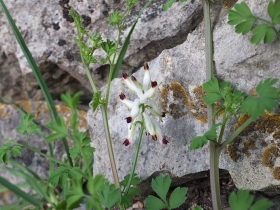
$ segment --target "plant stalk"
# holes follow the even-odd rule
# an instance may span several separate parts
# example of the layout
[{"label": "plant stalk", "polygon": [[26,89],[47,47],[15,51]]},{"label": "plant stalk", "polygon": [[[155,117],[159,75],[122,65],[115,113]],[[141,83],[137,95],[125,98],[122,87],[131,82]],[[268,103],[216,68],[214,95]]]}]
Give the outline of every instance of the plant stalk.
[{"label": "plant stalk", "polygon": [[[204,17],[205,31],[205,42],[206,50],[205,48],[206,56],[206,79],[207,81],[211,79],[211,76],[212,78],[214,74],[213,57],[213,44],[211,24],[210,11],[210,4],[209,0],[202,0],[203,6]],[[212,201],[213,209],[216,210],[221,210],[220,192],[219,177],[219,155],[216,151],[216,145],[215,143],[210,141],[210,179],[211,187]],[[208,126],[210,129],[214,123],[215,125],[215,119],[213,118],[214,106],[215,105],[210,105],[212,106],[208,106]]]},{"label": "plant stalk", "polygon": [[138,142],[135,155],[134,157],[133,164],[130,175],[125,191],[124,195],[127,195],[128,192],[131,184],[132,178],[134,174],[136,167],[139,153],[142,140],[142,136],[145,128],[142,121],[141,126],[140,133],[139,135]]},{"label": "plant stalk", "polygon": [[107,147],[109,155],[110,162],[113,175],[114,181],[115,184],[118,189],[120,186],[119,179],[116,166],[114,155],[111,138],[109,130],[108,118],[107,114],[106,105],[102,104],[100,106],[102,114],[103,120],[103,124],[105,132],[106,138]]}]

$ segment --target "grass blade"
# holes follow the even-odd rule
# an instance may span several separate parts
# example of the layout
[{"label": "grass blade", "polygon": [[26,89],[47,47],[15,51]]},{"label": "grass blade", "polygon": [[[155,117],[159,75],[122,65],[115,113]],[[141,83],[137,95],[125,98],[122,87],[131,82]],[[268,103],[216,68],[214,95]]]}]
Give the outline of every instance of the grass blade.
[{"label": "grass blade", "polygon": [[[38,83],[44,95],[50,111],[51,112],[51,116],[57,121],[58,115],[56,111],[54,103],[47,86],[39,69],[34,59],[25,43],[25,42],[18,29],[7,8],[3,0],[0,0],[0,3],[6,16],[11,27],[13,31],[17,41],[20,45],[21,49],[25,56],[29,64]],[[72,160],[69,153],[69,148],[65,137],[62,140],[64,147],[66,153],[70,164],[73,165]],[[53,156],[52,153],[51,156]]]},{"label": "grass blade", "polygon": [[121,50],[116,63],[114,67],[112,78],[112,80],[117,77],[121,66],[125,55],[130,41],[131,34],[132,34],[140,16],[141,16],[143,12],[152,2],[152,0],[149,0],[144,6],[139,13],[138,16],[129,32],[129,33],[126,38],[123,46]]},{"label": "grass blade", "polygon": [[15,194],[22,198],[28,202],[38,207],[39,207],[43,206],[41,205],[41,201],[38,200],[26,193],[19,188],[15,185],[14,185],[1,176],[0,177],[0,183],[5,187],[11,191]]}]

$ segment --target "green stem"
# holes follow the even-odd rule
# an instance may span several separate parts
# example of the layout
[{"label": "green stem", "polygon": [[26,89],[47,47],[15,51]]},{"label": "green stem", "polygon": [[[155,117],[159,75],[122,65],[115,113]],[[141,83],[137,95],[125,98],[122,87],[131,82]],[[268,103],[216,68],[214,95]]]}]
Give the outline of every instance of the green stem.
[{"label": "green stem", "polygon": [[254,16],[255,19],[258,20],[262,21],[266,23],[271,26],[273,26],[273,23],[262,18]]},{"label": "green stem", "polygon": [[27,145],[22,145],[24,144],[15,143],[18,144],[27,149],[34,152],[35,153],[36,153],[46,158],[62,165],[65,164],[65,163],[51,156],[45,154],[41,152],[40,151],[33,148]]},{"label": "green stem", "polygon": [[102,114],[103,120],[103,124],[105,132],[106,138],[107,147],[109,155],[110,162],[112,170],[114,181],[115,184],[118,189],[120,186],[119,179],[116,166],[114,155],[111,138],[109,130],[108,118],[107,114],[106,105],[102,104],[100,106]]},{"label": "green stem", "polygon": [[226,117],[226,111],[224,111],[222,125],[220,133],[218,139],[218,143],[221,144],[223,135],[224,133],[225,128],[226,124],[226,123],[229,118]]},{"label": "green stem", "polygon": [[250,118],[237,129],[227,140],[222,143],[222,144],[218,149],[217,147],[217,152],[220,153],[221,153],[222,150],[233,140],[245,129],[248,125],[254,121],[252,118],[252,117]]},{"label": "green stem", "polygon": [[130,175],[125,191],[124,195],[127,195],[128,192],[131,184],[132,178],[135,172],[137,162],[139,153],[142,140],[143,133],[145,128],[144,123],[143,121],[141,124],[140,134],[139,135],[138,142],[135,155],[134,158],[132,167]]},{"label": "green stem", "polygon": [[[216,153],[216,145],[215,143],[210,141],[210,177],[211,187],[212,201],[213,209],[216,210],[221,210],[220,190],[219,179],[219,154]],[[213,57],[213,46],[212,31],[211,27],[210,10],[210,4],[209,0],[202,0],[203,6],[204,16],[205,30],[206,62],[206,79],[207,81],[211,79],[211,76],[212,78],[214,74]],[[208,125],[210,129],[214,123],[215,125],[215,119],[213,118],[214,106],[213,104],[212,106],[208,106]]]}]

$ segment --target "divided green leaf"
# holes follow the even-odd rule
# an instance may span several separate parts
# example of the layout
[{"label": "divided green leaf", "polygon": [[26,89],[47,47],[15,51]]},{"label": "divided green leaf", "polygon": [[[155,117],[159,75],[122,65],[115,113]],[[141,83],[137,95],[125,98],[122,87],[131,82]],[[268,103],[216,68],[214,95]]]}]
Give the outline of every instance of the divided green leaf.
[{"label": "divided green leaf", "polygon": [[171,182],[171,180],[169,176],[163,176],[162,174],[157,177],[155,178],[157,179],[152,179],[152,188],[159,196],[163,201],[166,201],[166,196],[168,192]]},{"label": "divided green leaf", "polygon": [[172,193],[169,200],[169,204],[171,209],[173,209],[177,208],[182,205],[185,201],[186,200],[187,188],[183,187],[184,188],[177,187]]},{"label": "divided green leaf", "polygon": [[275,0],[274,4],[273,1],[270,1],[268,5],[268,13],[271,19],[274,24],[280,24],[280,0]]},{"label": "divided green leaf", "polygon": [[101,204],[109,209],[115,205],[120,199],[121,197],[120,188],[115,188],[117,187],[113,184],[110,184],[107,182],[99,193],[98,193]]},{"label": "divided green leaf", "polygon": [[46,139],[47,142],[51,142],[58,139],[63,138],[68,136],[68,130],[62,117],[60,116],[58,116],[57,122],[53,120],[51,120],[51,122],[47,124],[46,123],[46,127],[56,132],[52,133],[54,134],[49,135]]},{"label": "divided green leaf", "polygon": [[90,106],[92,107],[93,113],[101,103],[101,91],[96,91],[93,95],[93,99],[90,104]]},{"label": "divided green leaf", "polygon": [[256,19],[251,12],[250,9],[246,3],[243,2],[239,4],[235,4],[234,9],[236,10],[228,10],[228,20],[229,18],[228,24],[231,25],[235,25],[236,33],[241,33],[244,35],[248,33],[251,29]]},{"label": "divided green leaf", "polygon": [[253,35],[250,40],[252,44],[254,44],[258,45],[261,41],[263,39],[265,44],[271,42],[275,39],[276,33],[273,27],[265,24],[261,24],[257,26],[252,30]]},{"label": "divided green leaf", "polygon": [[115,10],[117,11],[115,11],[109,16],[108,20],[111,26],[114,26],[119,24],[123,17],[123,14],[119,11]]},{"label": "divided green leaf", "polygon": [[259,96],[248,96],[243,103],[241,107],[242,114],[246,114],[246,111],[250,117],[251,116],[255,121],[258,117],[265,115],[264,114],[265,110],[269,112],[273,111],[274,108],[278,105],[277,102],[280,98],[279,92],[280,93],[279,89],[278,89],[272,86],[277,82],[277,79],[273,79],[269,78],[264,81],[265,82],[260,82],[258,86],[256,88],[256,92]]},{"label": "divided green leaf", "polygon": [[41,127],[36,124],[35,124],[33,120],[34,120],[34,116],[31,114],[27,114],[23,115],[20,126],[18,128],[18,133],[21,134],[27,133],[28,134],[34,134],[39,132],[40,128]]},{"label": "divided green leaf", "polygon": [[164,202],[158,198],[154,196],[149,195],[146,199],[145,202],[146,210],[160,210],[166,208],[166,206]]},{"label": "divided green leaf", "polygon": [[70,91],[67,91],[67,93],[61,95],[61,99],[67,106],[71,108],[71,110],[76,110],[78,107],[78,103],[79,105],[80,98],[83,93],[80,91],[76,93],[75,93],[72,97]]},{"label": "divided green leaf", "polygon": [[250,206],[253,204],[254,196],[250,194],[248,190],[241,190],[243,189],[239,190],[238,189],[237,193],[233,192],[230,194],[229,201],[230,206],[232,210],[249,210],[247,209],[254,210],[266,210],[270,208],[273,204],[273,203],[266,199],[261,199],[256,202],[255,202],[253,206]]},{"label": "divided green leaf", "polygon": [[213,125],[210,130],[206,132],[203,136],[199,136],[195,137],[191,140],[190,149],[191,150],[195,150],[202,147],[206,144],[207,144],[208,140],[211,141],[216,141],[217,135],[217,128],[222,125],[222,123],[218,123],[214,125]]},{"label": "divided green leaf", "polygon": [[248,210],[252,203],[254,198],[254,196],[250,194],[248,190],[238,190],[238,192],[237,193],[233,192],[230,194],[229,201],[230,206],[232,210]]}]

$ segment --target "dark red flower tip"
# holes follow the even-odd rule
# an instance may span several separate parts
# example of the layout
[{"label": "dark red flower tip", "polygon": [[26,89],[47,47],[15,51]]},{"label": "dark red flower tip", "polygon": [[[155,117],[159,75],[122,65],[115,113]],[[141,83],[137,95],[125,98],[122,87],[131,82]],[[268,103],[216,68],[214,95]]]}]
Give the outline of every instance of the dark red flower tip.
[{"label": "dark red flower tip", "polygon": [[152,134],[152,138],[155,142],[157,139],[157,137],[155,133],[153,136]]},{"label": "dark red flower tip", "polygon": [[126,99],[126,97],[122,92],[119,96],[121,100],[122,100]]},{"label": "dark red flower tip", "polygon": [[129,139],[124,139],[126,140],[122,143],[126,146],[128,146],[130,143]]},{"label": "dark red flower tip", "polygon": [[127,123],[131,123],[132,121],[132,117],[130,116],[126,118],[125,118],[127,122]]},{"label": "dark red flower tip", "polygon": [[149,66],[145,61],[144,66],[144,70],[149,70]]},{"label": "dark red flower tip", "polygon": [[165,144],[169,143],[164,136],[162,139],[162,144],[163,144],[167,145]]},{"label": "dark red flower tip", "polygon": [[131,75],[132,80],[136,82],[137,81],[136,77],[132,75],[132,77]]},{"label": "dark red flower tip", "polygon": [[165,111],[164,113],[163,111],[161,117],[165,117],[166,115]]},{"label": "dark red flower tip", "polygon": [[128,76],[124,71],[122,74],[123,79],[127,79],[128,77]]},{"label": "dark red flower tip", "polygon": [[152,88],[155,88],[157,86],[157,82],[156,81],[152,81],[151,84]]}]

